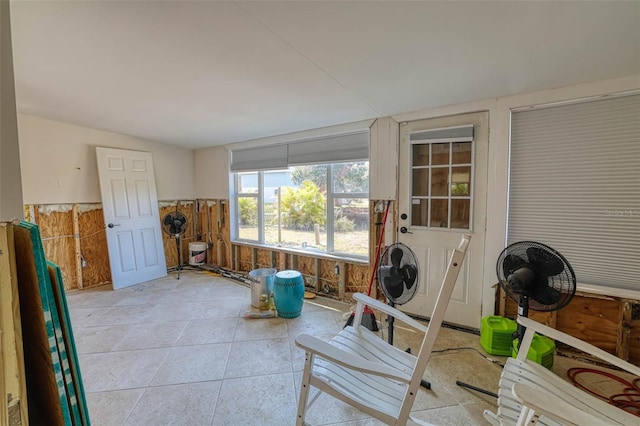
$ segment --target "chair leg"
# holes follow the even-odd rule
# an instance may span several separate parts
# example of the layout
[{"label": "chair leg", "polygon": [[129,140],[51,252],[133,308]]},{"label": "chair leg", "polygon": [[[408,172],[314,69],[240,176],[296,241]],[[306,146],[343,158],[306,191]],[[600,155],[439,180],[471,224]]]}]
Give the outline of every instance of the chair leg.
[{"label": "chair leg", "polygon": [[313,354],[306,352],[305,357],[305,364],[302,377],[301,386],[298,404],[298,410],[297,415],[296,426],[301,426],[305,425],[306,411],[308,407],[307,401],[309,396],[311,371],[313,362]]}]

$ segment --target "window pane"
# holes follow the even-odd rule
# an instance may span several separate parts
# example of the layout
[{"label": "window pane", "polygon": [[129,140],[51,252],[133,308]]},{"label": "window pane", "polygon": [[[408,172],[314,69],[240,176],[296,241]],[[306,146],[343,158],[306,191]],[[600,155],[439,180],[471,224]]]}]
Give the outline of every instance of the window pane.
[{"label": "window pane", "polygon": [[414,144],[412,147],[412,166],[429,166],[429,144]]},{"label": "window pane", "polygon": [[452,199],[451,204],[451,228],[470,229],[470,199]]},{"label": "window pane", "polygon": [[265,243],[277,245],[282,244],[284,240],[282,222],[281,194],[283,188],[292,186],[291,177],[291,172],[288,170],[270,171],[263,173],[263,182],[264,187],[263,196],[263,204]]},{"label": "window pane", "polygon": [[360,198],[355,199],[341,198],[334,200],[334,251],[364,256],[368,256],[369,232],[369,204],[368,199]]},{"label": "window pane", "polygon": [[469,196],[471,188],[471,167],[452,167],[452,173],[451,196]]},{"label": "window pane", "polygon": [[257,197],[238,197],[238,238],[256,241],[258,240],[258,220]]},{"label": "window pane", "polygon": [[282,245],[292,247],[306,247],[313,246],[322,251],[326,250],[326,238],[320,241],[315,238],[317,229],[323,229],[326,225],[326,196],[315,183],[310,180],[304,180],[298,187],[283,187],[281,197],[281,223]]},{"label": "window pane", "polygon": [[258,193],[258,172],[252,172],[250,173],[238,173],[238,184],[237,193]]},{"label": "window pane", "polygon": [[333,193],[344,193],[368,193],[369,187],[369,166],[368,162],[358,162],[354,163],[332,164]]},{"label": "window pane", "polygon": [[450,143],[434,143],[430,146],[432,146],[432,160],[431,165],[449,165],[449,151]]},{"label": "window pane", "polygon": [[430,227],[448,227],[448,199],[431,199],[431,220]]},{"label": "window pane", "polygon": [[438,168],[432,168],[431,191],[431,196],[448,196],[449,168],[447,167],[440,167]]},{"label": "window pane", "polygon": [[412,189],[412,196],[429,196],[429,168],[422,168],[413,170]]},{"label": "window pane", "polygon": [[459,143],[453,143],[452,150],[452,164],[471,164],[471,142],[461,142]]},{"label": "window pane", "polygon": [[412,199],[412,203],[411,222],[412,226],[428,226],[428,199]]},{"label": "window pane", "polygon": [[298,166],[289,168],[291,175],[290,177],[293,187],[298,187],[305,181],[311,181],[324,193],[326,193],[327,185],[327,165],[306,165],[304,166]]}]

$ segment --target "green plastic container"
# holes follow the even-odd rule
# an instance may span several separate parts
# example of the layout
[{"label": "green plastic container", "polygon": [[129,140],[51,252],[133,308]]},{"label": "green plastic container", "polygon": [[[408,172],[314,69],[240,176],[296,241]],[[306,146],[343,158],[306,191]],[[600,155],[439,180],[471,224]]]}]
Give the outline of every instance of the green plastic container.
[{"label": "green plastic container", "polygon": [[[554,355],[556,347],[555,343],[550,339],[548,337],[535,334],[529,351],[526,358],[528,359],[542,365],[548,369],[552,368],[554,360]],[[514,339],[512,349],[512,357],[517,357],[518,351],[517,347],[518,343],[518,339]]]},{"label": "green plastic container", "polygon": [[517,323],[513,320],[499,316],[488,316],[481,319],[481,334],[480,341],[481,345],[486,352],[493,355],[510,356],[512,353],[513,334],[517,331]]}]

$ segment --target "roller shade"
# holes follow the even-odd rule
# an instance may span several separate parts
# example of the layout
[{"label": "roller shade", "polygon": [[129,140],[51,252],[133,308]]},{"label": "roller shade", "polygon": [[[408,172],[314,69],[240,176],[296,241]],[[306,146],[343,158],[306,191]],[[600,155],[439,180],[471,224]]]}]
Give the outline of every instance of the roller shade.
[{"label": "roller shade", "polygon": [[237,150],[232,151],[231,168],[231,172],[250,171],[276,169],[282,169],[287,168],[287,145],[272,145],[274,146],[259,147]]},{"label": "roller shade", "polygon": [[367,160],[369,156],[369,131],[360,132],[326,137],[292,143],[288,144],[288,165],[317,164],[344,162],[362,160]]},{"label": "roller shade", "polygon": [[429,142],[443,141],[452,142],[464,142],[473,140],[474,128],[473,126],[463,126],[461,127],[454,127],[430,130],[417,132],[410,135],[410,142],[416,142],[420,141]]},{"label": "roller shade", "polygon": [[369,156],[369,131],[358,132],[290,142],[286,144],[233,150],[231,158],[231,172],[283,169],[293,165],[314,164],[321,164],[367,160]]},{"label": "roller shade", "polygon": [[563,254],[573,266],[579,283],[634,290],[640,289],[640,96],[636,94],[566,105],[515,112],[512,116],[508,224],[508,243],[524,240],[533,240],[548,244]]}]

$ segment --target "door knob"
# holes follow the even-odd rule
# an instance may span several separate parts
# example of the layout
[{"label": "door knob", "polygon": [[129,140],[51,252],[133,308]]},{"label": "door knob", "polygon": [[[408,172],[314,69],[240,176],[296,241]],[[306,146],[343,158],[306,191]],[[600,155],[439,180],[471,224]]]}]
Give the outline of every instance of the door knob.
[{"label": "door knob", "polygon": [[404,234],[407,233],[412,234],[412,232],[409,232],[407,228],[407,227],[402,226],[404,227],[402,227],[400,228],[400,232]]},{"label": "door knob", "polygon": [[110,228],[112,228],[116,226],[122,226],[119,224],[108,223],[110,224],[106,225]]}]

